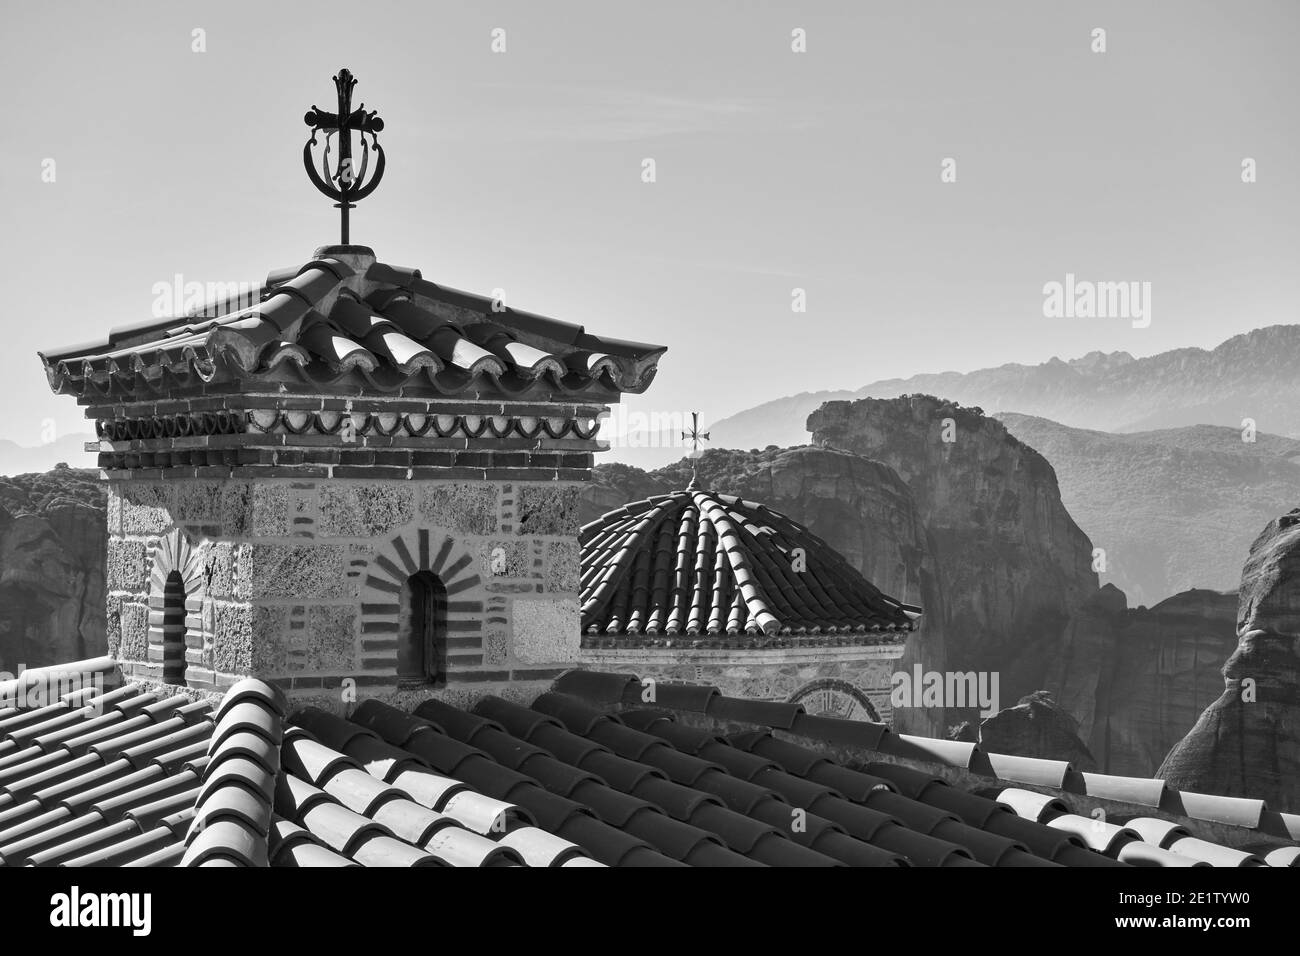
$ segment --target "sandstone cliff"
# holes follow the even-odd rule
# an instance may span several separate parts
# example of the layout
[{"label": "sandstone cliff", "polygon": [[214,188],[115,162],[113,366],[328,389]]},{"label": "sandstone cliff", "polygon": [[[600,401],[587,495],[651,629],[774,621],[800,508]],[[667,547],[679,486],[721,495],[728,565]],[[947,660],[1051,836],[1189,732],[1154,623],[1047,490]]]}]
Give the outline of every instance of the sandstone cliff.
[{"label": "sandstone cliff", "polygon": [[1072,428],[1044,419],[1014,414],[996,416],[1018,437],[1050,460],[1060,482],[1062,501],[1095,545],[1105,550],[1106,566],[1099,568],[1101,579],[1122,588],[1132,606],[1149,605],[1190,588],[1235,589],[1250,545],[1262,526],[1293,505],[1294,490],[1300,485],[1300,441],[1260,432],[1243,434],[1243,429],[1203,425],[1167,430],[1120,434]]},{"label": "sandstone cliff", "polygon": [[1050,694],[1041,691],[1024,697],[1014,706],[1006,708],[981,722],[978,729],[977,741],[985,751],[993,753],[1025,755],[1070,762],[1076,769],[1086,771],[1096,770],[1097,766],[1092,754],[1080,738],[1078,722],[1055,702]]},{"label": "sandstone cliff", "polygon": [[885,463],[907,483],[932,543],[944,606],[947,667],[953,670],[999,671],[1003,699],[1016,699],[1044,687],[1068,620],[1097,592],[1098,582],[1092,567],[1092,545],[1061,503],[1055,472],[1043,456],[1014,438],[999,421],[937,398],[917,395],[894,399],[828,403],[808,417],[808,426],[818,443],[836,447]]},{"label": "sandstone cliff", "polygon": [[0,671],[15,672],[20,664],[29,668],[95,656],[106,652],[105,613],[105,494],[96,472],[62,467],[47,473],[0,478]]},{"label": "sandstone cliff", "polygon": [[1223,668],[1224,687],[1221,696],[1208,706],[1189,733],[1172,748],[1157,774],[1172,786],[1187,790],[1265,799],[1274,809],[1300,810],[1300,508],[1270,522],[1254,543],[1243,570],[1238,602],[1237,645]]},{"label": "sandstone cliff", "polygon": [[1220,666],[1234,646],[1235,593],[1192,589],[1149,608],[1128,609],[1124,593],[1108,584],[1072,616],[1063,633],[1046,686],[1062,707],[1079,721],[1079,733],[1103,773],[1151,776],[1168,750],[1221,690]]},{"label": "sandstone cliff", "polygon": [[[1075,526],[1059,497],[1053,469],[1043,458],[984,415],[930,397],[831,404],[810,420],[821,438],[880,461],[822,447],[744,452],[709,450],[697,463],[706,486],[760,500],[808,525],[885,591],[923,605],[926,615],[901,667],[920,661],[925,670],[996,671],[1003,701],[1046,689],[1077,725],[1091,765],[1103,772],[1148,776],[1221,687],[1220,666],[1234,646],[1235,598],[1231,593],[1190,590],[1150,608],[1129,609],[1125,594],[1111,584],[1098,592],[1089,539]],[[650,474],[623,465],[600,466],[584,501],[584,521],[628,501],[685,486],[691,465],[685,460]],[[900,711],[899,728],[942,735],[948,724],[977,717],[973,712]],[[1004,734],[995,748],[1041,756],[1036,736]],[[945,419],[951,419],[951,442],[943,442]]]}]

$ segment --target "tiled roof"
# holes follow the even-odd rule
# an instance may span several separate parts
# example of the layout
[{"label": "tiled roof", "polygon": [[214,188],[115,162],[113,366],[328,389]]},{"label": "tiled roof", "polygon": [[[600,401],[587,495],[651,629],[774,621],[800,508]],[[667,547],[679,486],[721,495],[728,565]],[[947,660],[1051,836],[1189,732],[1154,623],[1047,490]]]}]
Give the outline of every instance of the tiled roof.
[{"label": "tiled roof", "polygon": [[734,497],[691,489],[654,497],[609,512],[581,529],[581,622],[585,646],[669,643],[720,646],[786,643],[821,645],[882,642],[912,629],[921,610],[882,594],[828,544],[794,521],[761,505]]},{"label": "tiled roof", "polygon": [[[1196,836],[1197,820],[1167,818],[1173,802],[1244,827],[1252,822],[1236,802],[1188,794],[1161,795],[1148,812],[1098,818],[1080,813],[1066,789],[1050,792],[992,776],[976,788],[919,768],[938,753],[954,763],[976,764],[975,752],[927,746],[875,724],[807,715],[797,706],[728,698],[714,690],[659,683],[648,706],[645,685],[627,676],[572,671],[529,706],[487,696],[470,711],[428,700],[409,714],[375,700],[362,703],[346,718],[308,707],[282,717],[283,697],[259,680],[236,683],[216,708],[128,685],[102,693],[76,692],[47,707],[0,711],[0,865],[399,866],[1115,866],[1297,866],[1296,835],[1251,851]],[[1085,790],[1150,800],[1157,797],[1121,779],[1082,775]],[[1262,837],[1298,820],[1260,807],[1254,822]]]},{"label": "tiled roof", "polygon": [[[681,748],[687,740],[723,737],[732,745],[770,759],[789,772],[833,786],[846,769],[887,780],[901,796],[953,812],[967,824],[1001,832],[1010,825],[1001,817],[984,817],[970,799],[990,801],[1056,835],[1018,830],[1031,852],[1075,866],[1096,861],[1054,842],[1063,834],[1110,860],[1142,866],[1300,866],[1300,815],[1271,809],[1262,801],[1173,790],[1159,780],[1079,772],[1063,761],[983,752],[977,745],[895,733],[884,724],[805,714],[800,705],[729,698],[713,687],[660,682],[644,683],[629,675],[573,670],[556,681],[555,690],[617,715],[623,722],[669,738]],[[1196,836],[1195,833],[1232,835],[1234,847]]]},{"label": "tiled roof", "polygon": [[154,393],[231,381],[276,382],[423,396],[507,397],[546,400],[556,396],[599,399],[644,390],[651,382],[664,347],[600,337],[578,326],[506,307],[498,301],[444,287],[424,279],[419,270],[378,263],[369,248],[323,247],[308,264],[269,275],[260,303],[210,318],[171,318],[113,330],[104,341],[41,353],[50,383],[55,392],[94,396]]},{"label": "tiled roof", "polygon": [[45,706],[23,709],[10,707],[0,711],[0,865],[175,865],[184,854],[184,841],[194,819],[196,800],[203,794],[213,728],[212,705],[127,685],[99,693],[93,688],[72,692]]}]

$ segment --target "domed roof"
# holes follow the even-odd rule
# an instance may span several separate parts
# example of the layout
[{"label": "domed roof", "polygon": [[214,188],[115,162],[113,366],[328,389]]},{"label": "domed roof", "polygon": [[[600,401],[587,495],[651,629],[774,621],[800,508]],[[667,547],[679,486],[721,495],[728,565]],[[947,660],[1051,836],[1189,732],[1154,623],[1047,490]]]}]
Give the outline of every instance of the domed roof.
[{"label": "domed roof", "polygon": [[585,635],[690,637],[701,638],[746,635],[766,643],[778,636],[865,635],[871,632],[912,630],[922,610],[884,595],[822,539],[794,521],[755,502],[691,488],[670,494],[655,496],[610,512],[581,528],[582,572],[581,627]]}]

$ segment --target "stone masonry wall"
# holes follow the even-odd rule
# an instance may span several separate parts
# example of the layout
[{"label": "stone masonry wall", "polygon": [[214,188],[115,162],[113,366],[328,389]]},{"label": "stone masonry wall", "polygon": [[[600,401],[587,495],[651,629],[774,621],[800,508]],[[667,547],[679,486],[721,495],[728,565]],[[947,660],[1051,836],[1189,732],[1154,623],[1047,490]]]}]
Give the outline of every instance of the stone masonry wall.
[{"label": "stone masonry wall", "polygon": [[[661,648],[583,649],[581,653],[582,666],[601,671],[636,674],[639,678],[717,686],[726,695],[760,700],[799,701],[809,713],[841,714],[823,710],[824,706],[840,707],[853,697],[868,699],[879,720],[892,724],[893,710],[890,699],[891,677],[898,667],[904,648],[900,644],[857,647],[735,649],[665,649]],[[861,708],[852,714],[854,719],[867,719]]]},{"label": "stone masonry wall", "polygon": [[[336,708],[350,699],[378,696],[408,704],[424,695],[469,701],[485,694],[534,695],[577,659],[579,638],[578,482],[540,482],[261,478],[254,480],[113,480],[109,482],[107,578],[110,650],[130,674],[145,681],[161,679],[159,582],[173,569],[187,574],[187,685],[202,690],[221,690],[247,674],[272,679],[293,696]],[[395,668],[400,611],[397,592],[408,574],[425,567],[436,572],[448,591],[447,687],[435,693],[428,688],[398,692]]]}]

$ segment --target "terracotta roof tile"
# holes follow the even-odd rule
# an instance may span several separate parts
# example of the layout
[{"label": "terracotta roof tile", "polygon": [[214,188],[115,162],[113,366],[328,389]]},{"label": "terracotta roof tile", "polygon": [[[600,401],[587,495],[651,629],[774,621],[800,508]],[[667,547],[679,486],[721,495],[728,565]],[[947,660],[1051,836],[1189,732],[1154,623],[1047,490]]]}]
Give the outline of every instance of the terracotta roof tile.
[{"label": "terracotta roof tile", "polygon": [[[909,753],[927,753],[928,760],[870,748],[892,738],[878,725],[852,735],[836,719],[808,720],[796,710],[722,698],[714,688],[670,684],[648,711],[633,679],[565,679],[530,708],[488,696],[471,712],[437,701],[408,714],[373,700],[356,709],[350,720],[306,707],[283,730],[283,701],[265,685],[233,689],[216,710],[151,694],[119,693],[106,714],[69,719],[82,698],[69,698],[50,708],[6,713],[10,782],[0,784],[0,862],[11,865],[380,866],[562,866],[583,864],[638,866],[1225,866],[1294,865],[1300,851],[1275,844],[1286,817],[1253,802],[1165,791],[1162,784],[1062,771],[1055,762],[974,761],[975,749],[935,747],[921,738],[897,738]],[[1164,818],[1186,802],[1196,811],[1256,824],[1250,832],[1275,841],[1237,850],[1204,838],[1193,817]],[[1068,791],[1033,782],[972,792],[954,785],[959,778],[1027,768],[1040,777],[1066,779]],[[1113,800],[1124,806],[1157,799],[1162,803],[1147,816],[1085,816],[1087,806]],[[670,703],[681,703],[693,726],[678,724]],[[862,755],[852,766],[836,759],[846,748]]]},{"label": "terracotta roof tile", "polygon": [[511,847],[522,856],[527,864],[532,867],[556,867],[584,857],[584,852],[579,846],[536,827],[524,827],[505,835],[500,841],[501,845]]},{"label": "terracotta roof tile", "polygon": [[1175,839],[1166,847],[1173,853],[1218,867],[1241,867],[1265,865],[1264,861],[1255,854],[1223,846],[1189,836]]},{"label": "terracotta roof tile", "polygon": [[1004,780],[1059,789],[1063,787],[1067,776],[1071,768],[1067,762],[1047,759],[985,752],[991,766],[997,777]]},{"label": "terracotta roof tile", "polygon": [[1083,792],[1091,796],[1156,807],[1160,807],[1166,787],[1163,781],[1157,779],[1107,775],[1088,772],[1080,773],[1083,783]]},{"label": "terracotta roof tile", "polygon": [[1209,867],[1209,863],[1175,853],[1142,841],[1131,841],[1121,846],[1115,856],[1119,861],[1134,866],[1161,867]]},{"label": "terracotta roof tile", "polygon": [[1300,847],[1292,846],[1272,849],[1265,852],[1264,859],[1269,866],[1290,867],[1300,867]]},{"label": "terracotta roof tile", "polygon": [[[858,643],[900,642],[921,611],[883,595],[835,551],[801,525],[758,504],[729,496],[690,489],[672,494],[656,496],[610,512],[581,529],[582,628],[586,643],[598,646],[606,635],[619,644],[669,642],[703,646],[778,642],[825,642],[826,636],[853,635]],[[771,711],[779,726],[787,727],[794,710]],[[807,567],[794,571],[796,548],[801,550]]]},{"label": "terracotta roof tile", "polygon": [[1183,813],[1190,817],[1251,828],[1258,827],[1264,810],[1263,800],[1166,790],[1160,808]]},{"label": "terracotta roof tile", "polygon": [[554,683],[554,691],[561,694],[574,695],[599,703],[616,703],[620,702],[629,686],[641,686],[636,678],[630,675],[609,673],[580,669],[575,669],[563,673]]},{"label": "terracotta roof tile", "polygon": [[862,748],[868,750],[879,750],[883,737],[890,732],[888,726],[882,723],[862,720],[851,720],[803,713],[796,716],[788,729],[793,733],[823,741],[829,744]]},{"label": "terracotta roof tile", "polygon": [[1072,834],[1096,851],[1114,857],[1125,843],[1141,839],[1139,834],[1125,827],[1096,818],[1067,813],[1053,817],[1046,821],[1047,826]]},{"label": "terracotta roof tile", "polygon": [[128,836],[118,842],[110,842],[83,855],[63,860],[61,865],[68,867],[113,867],[122,866],[145,855],[181,847],[181,841],[168,827],[160,826],[143,833]]},{"label": "terracotta roof tile", "polygon": [[214,302],[215,319],[170,318],[112,330],[104,341],[42,352],[50,387],[65,394],[114,396],[134,393],[152,384],[153,389],[194,390],[206,384],[249,380],[274,383],[286,379],[325,388],[364,388],[387,392],[423,387],[444,395],[468,394],[549,400],[580,396],[608,400],[623,392],[643,392],[649,385],[665,347],[597,338],[577,326],[512,309],[496,309],[492,299],[451,290],[419,278],[415,271],[378,264],[369,251],[350,250],[366,264],[360,275],[326,249],[304,267],[271,272],[258,303],[239,312]]},{"label": "terracotta roof tile", "polygon": [[1026,819],[1041,822],[1069,812],[1068,806],[1058,797],[1048,794],[1016,788],[1005,788],[998,795],[998,801],[1010,807],[1020,816]]}]

